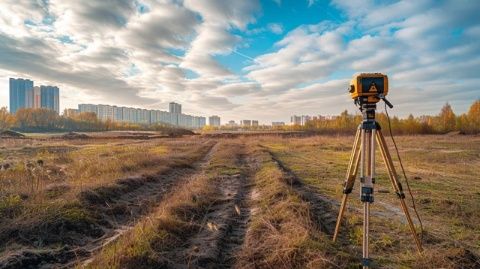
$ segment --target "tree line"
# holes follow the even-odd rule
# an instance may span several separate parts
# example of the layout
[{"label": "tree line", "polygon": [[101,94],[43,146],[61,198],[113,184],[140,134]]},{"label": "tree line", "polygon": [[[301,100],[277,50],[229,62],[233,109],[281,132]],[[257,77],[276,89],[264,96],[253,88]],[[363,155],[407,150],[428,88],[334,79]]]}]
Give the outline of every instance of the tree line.
[{"label": "tree line", "polygon": [[144,125],[121,122],[114,122],[110,120],[104,121],[98,119],[96,114],[92,112],[83,112],[68,116],[64,115],[60,116],[55,111],[43,108],[34,109],[32,108],[26,108],[20,109],[14,114],[9,113],[5,106],[0,109],[0,130],[10,129],[23,132],[54,132],[77,131],[82,131],[86,132],[95,131],[126,130],[165,130],[174,127],[167,124]]},{"label": "tree line", "polygon": [[[466,134],[475,134],[480,133],[480,100],[476,100],[470,107],[467,113],[459,115],[455,114],[450,104],[446,103],[437,115],[433,116],[423,116],[415,117],[411,114],[406,118],[391,117],[390,122],[391,127],[394,133],[401,134],[443,134],[451,132],[458,132]],[[302,126],[291,126],[279,127],[285,129],[315,131],[327,133],[350,133],[356,130],[357,126],[362,120],[362,116],[358,114],[355,115],[349,114],[346,110],[338,116],[327,119],[316,118],[308,121]],[[389,125],[388,117],[385,113],[377,113],[376,119],[385,130]]]},{"label": "tree line", "polygon": [[[480,133],[480,100],[475,100],[466,114],[456,115],[453,110],[450,104],[446,103],[437,115],[431,116],[423,116],[415,117],[411,114],[405,118],[400,118],[396,116],[390,118],[390,125],[394,133],[399,134],[443,134],[451,132],[458,132],[466,134],[475,134]],[[350,134],[355,132],[359,124],[362,120],[362,115],[359,113],[350,115],[346,109],[340,115],[328,118],[322,117],[314,117],[308,121],[303,125],[268,126],[264,125],[247,127],[243,126],[224,126],[218,127],[206,126],[205,131],[224,130],[243,130],[266,131],[270,130],[287,131],[306,131],[327,134]],[[376,119],[385,130],[388,130],[389,122],[386,113],[376,113]]]}]

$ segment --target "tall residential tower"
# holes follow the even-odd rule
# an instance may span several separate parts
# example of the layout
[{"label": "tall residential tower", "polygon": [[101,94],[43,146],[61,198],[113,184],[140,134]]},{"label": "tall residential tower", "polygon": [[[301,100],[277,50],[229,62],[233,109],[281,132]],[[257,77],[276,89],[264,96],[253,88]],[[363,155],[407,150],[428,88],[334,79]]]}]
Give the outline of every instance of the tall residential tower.
[{"label": "tall residential tower", "polygon": [[59,88],[55,86],[38,86],[34,87],[34,83],[33,80],[17,78],[19,79],[9,78],[10,112],[14,114],[20,109],[25,108],[44,108],[52,110],[59,114],[60,110],[59,105]]},{"label": "tall residential tower", "polygon": [[176,114],[180,114],[182,113],[181,110],[181,104],[176,103],[174,102],[170,102],[169,105],[169,112],[172,113]]},{"label": "tall residential tower", "polygon": [[41,98],[40,97],[41,103],[41,107],[44,108],[56,111],[58,115],[60,110],[59,105],[59,88],[55,86],[42,86],[44,85],[40,86],[40,90]]},{"label": "tall residential tower", "polygon": [[28,79],[23,79],[19,78],[19,79],[10,78],[9,80],[10,108],[10,113],[15,113],[22,108],[33,107],[33,81]]},{"label": "tall residential tower", "polygon": [[209,117],[209,125],[212,126],[217,127],[221,125],[221,121],[219,116],[214,115]]}]

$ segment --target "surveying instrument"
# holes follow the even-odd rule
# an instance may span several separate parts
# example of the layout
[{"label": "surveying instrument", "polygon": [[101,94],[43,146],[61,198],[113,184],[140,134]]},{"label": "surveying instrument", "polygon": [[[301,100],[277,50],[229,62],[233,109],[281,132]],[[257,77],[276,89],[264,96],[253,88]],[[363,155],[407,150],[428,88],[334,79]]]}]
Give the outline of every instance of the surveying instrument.
[{"label": "surveying instrument", "polygon": [[361,202],[363,203],[363,248],[362,268],[369,268],[371,264],[371,260],[369,257],[369,226],[370,204],[374,202],[375,162],[375,151],[377,142],[386,166],[391,183],[399,199],[418,250],[420,253],[422,250],[422,245],[417,234],[407,206],[405,202],[405,195],[397,174],[394,165],[379,124],[375,119],[376,109],[376,104],[382,99],[391,109],[393,106],[385,97],[388,92],[388,76],[378,73],[363,73],[354,76],[350,84],[349,92],[362,113],[363,119],[357,130],[354,141],[343,189],[343,196],[332,241],[336,241],[342,219],[347,203],[347,199],[353,188],[355,179],[360,168],[360,182],[361,186],[360,195]]}]

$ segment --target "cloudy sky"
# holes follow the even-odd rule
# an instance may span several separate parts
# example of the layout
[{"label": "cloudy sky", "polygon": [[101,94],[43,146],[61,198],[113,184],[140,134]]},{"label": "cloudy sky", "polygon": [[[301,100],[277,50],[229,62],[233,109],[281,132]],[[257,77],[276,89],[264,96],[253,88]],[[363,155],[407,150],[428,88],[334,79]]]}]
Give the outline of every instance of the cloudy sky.
[{"label": "cloudy sky", "polygon": [[401,116],[437,113],[447,100],[458,113],[465,112],[474,100],[480,98],[480,1],[434,1],[427,0],[405,1],[383,1],[335,0],[331,1],[299,0],[183,0],[83,0],[0,0],[0,106],[8,106],[8,77],[32,78],[36,84],[52,84],[61,87],[61,108],[76,107],[78,103],[101,103],[160,109],[166,110],[168,101],[182,102],[185,113],[206,116],[219,113],[223,120],[258,119],[262,122],[288,121],[291,114],[330,115],[346,109],[354,113],[355,109],[345,90],[354,72],[384,72],[390,76],[391,91],[389,97],[395,108],[393,113]]}]

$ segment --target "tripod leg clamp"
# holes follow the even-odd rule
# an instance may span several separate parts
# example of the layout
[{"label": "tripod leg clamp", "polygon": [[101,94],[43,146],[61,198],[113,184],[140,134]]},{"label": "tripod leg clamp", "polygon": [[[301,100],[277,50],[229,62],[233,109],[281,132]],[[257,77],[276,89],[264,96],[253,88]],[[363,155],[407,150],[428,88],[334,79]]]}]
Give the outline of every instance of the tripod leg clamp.
[{"label": "tripod leg clamp", "polygon": [[405,199],[405,193],[404,195],[403,191],[398,191],[400,192],[396,192],[397,196],[401,199]]},{"label": "tripod leg clamp", "polygon": [[350,194],[352,192],[352,188],[348,188],[344,187],[343,192],[343,194]]},{"label": "tripod leg clamp", "polygon": [[343,187],[343,193],[346,194],[350,194],[352,192],[353,188],[352,184],[348,184],[348,183],[350,180],[348,179],[346,180],[345,181]]},{"label": "tripod leg clamp", "polygon": [[361,201],[363,202],[367,202],[371,203],[374,202],[373,192],[373,188],[371,187],[362,187],[361,190]]}]

